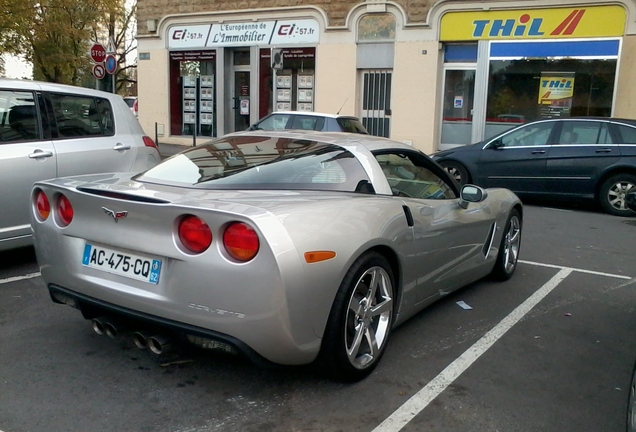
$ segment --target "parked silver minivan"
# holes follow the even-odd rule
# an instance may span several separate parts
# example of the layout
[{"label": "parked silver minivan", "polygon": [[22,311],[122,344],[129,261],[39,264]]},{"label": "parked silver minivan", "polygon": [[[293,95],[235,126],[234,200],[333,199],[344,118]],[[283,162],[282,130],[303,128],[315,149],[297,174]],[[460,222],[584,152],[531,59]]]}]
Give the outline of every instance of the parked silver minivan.
[{"label": "parked silver minivan", "polygon": [[160,163],[160,154],[154,141],[146,135],[134,115],[121,96],[91,89],[41,82],[0,78],[0,178],[2,182],[0,197],[0,251],[31,244],[31,229],[29,224],[30,192],[35,181],[57,177],[112,172],[140,172]]}]

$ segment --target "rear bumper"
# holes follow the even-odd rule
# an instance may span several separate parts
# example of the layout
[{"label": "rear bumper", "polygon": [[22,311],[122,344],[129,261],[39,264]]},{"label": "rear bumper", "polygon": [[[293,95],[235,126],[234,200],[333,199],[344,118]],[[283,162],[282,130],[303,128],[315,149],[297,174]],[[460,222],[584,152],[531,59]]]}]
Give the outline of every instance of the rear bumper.
[{"label": "rear bumper", "polygon": [[243,355],[259,366],[271,366],[276,365],[262,356],[246,344],[236,338],[219,332],[149,314],[120,306],[97,299],[54,284],[49,284],[48,287],[51,298],[55,303],[66,304],[73,302],[75,307],[79,309],[85,319],[91,319],[105,316],[125,323],[128,328],[135,331],[141,330],[169,334],[174,337],[201,346],[201,344],[193,341],[206,341],[204,348],[214,346],[214,349]]}]

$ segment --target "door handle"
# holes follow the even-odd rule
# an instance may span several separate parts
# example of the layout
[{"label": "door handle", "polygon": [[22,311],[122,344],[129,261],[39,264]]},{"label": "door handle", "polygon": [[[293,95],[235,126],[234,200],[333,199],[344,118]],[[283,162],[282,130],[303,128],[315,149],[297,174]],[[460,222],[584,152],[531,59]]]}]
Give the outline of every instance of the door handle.
[{"label": "door handle", "polygon": [[609,153],[613,150],[610,148],[601,148],[596,150],[596,153]]},{"label": "door handle", "polygon": [[113,150],[119,151],[122,150],[128,150],[132,147],[130,145],[126,145],[121,143],[117,143],[113,148]]},{"label": "door handle", "polygon": [[29,154],[28,157],[32,159],[46,158],[51,157],[53,156],[53,152],[49,151],[45,151],[40,149],[37,149],[33,151],[35,152]]},{"label": "door handle", "polygon": [[535,150],[530,153],[532,154],[544,154],[547,152],[544,150]]}]

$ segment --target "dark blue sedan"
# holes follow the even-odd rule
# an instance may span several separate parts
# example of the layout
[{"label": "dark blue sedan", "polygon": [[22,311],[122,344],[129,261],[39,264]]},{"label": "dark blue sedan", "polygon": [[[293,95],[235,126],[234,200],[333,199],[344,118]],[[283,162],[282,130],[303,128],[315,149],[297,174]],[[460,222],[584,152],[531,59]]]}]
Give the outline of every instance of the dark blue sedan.
[{"label": "dark blue sedan", "polygon": [[445,168],[460,184],[471,183],[484,187],[506,187],[519,194],[557,198],[575,198],[594,199],[610,214],[621,216],[636,216],[626,203],[627,193],[636,190],[636,120],[629,120],[610,118],[587,118],[572,118],[548,119],[523,124],[486,140],[472,145],[458,147],[436,153],[432,157]]}]

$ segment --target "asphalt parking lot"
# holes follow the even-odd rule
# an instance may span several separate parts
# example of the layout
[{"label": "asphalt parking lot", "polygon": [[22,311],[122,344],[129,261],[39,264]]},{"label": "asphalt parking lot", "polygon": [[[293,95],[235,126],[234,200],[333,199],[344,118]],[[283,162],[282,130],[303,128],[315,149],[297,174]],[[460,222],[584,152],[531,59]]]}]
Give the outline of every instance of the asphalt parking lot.
[{"label": "asphalt parking lot", "polygon": [[[549,208],[536,204],[526,206],[520,265],[511,281],[500,283],[483,280],[446,297],[395,330],[384,359],[375,372],[363,382],[347,385],[326,380],[312,367],[262,369],[234,356],[200,351],[182,347],[161,357],[139,350],[126,338],[114,341],[96,334],[76,310],[51,303],[30,249],[0,254],[0,430],[5,432],[28,431],[288,431],[293,432],[340,431],[624,431],[628,385],[636,354],[636,218],[622,219],[584,208]],[[461,308],[460,300],[473,309]]]}]

